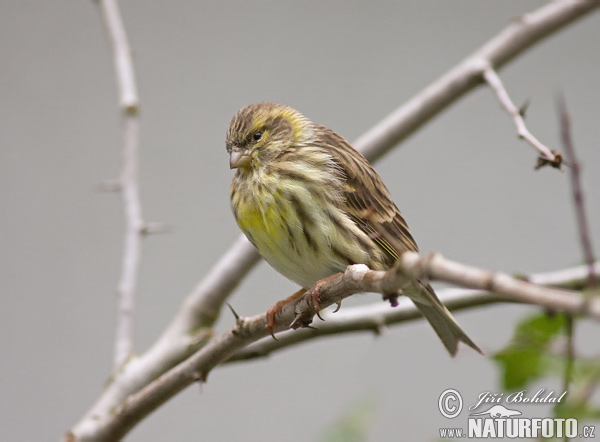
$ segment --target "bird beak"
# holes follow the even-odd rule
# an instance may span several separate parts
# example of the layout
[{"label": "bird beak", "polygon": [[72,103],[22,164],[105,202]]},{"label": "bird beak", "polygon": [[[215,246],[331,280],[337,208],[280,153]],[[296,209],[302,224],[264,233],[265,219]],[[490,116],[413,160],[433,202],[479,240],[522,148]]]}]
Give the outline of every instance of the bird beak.
[{"label": "bird beak", "polygon": [[245,150],[237,149],[232,149],[230,155],[230,159],[229,164],[231,169],[242,167],[246,165],[250,162],[251,157],[247,154]]}]

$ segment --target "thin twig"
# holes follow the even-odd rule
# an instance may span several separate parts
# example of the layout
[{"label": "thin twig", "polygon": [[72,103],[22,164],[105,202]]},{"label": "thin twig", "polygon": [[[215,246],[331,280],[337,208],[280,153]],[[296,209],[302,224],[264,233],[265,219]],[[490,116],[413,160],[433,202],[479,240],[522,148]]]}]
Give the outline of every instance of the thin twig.
[{"label": "thin twig", "polygon": [[132,53],[119,9],[118,0],[95,0],[101,10],[108,37],[110,41],[114,60],[114,65],[119,92],[120,108],[124,111],[137,115],[139,108],[139,100],[133,64]]},{"label": "thin twig", "polygon": [[[573,371],[575,358],[574,337],[574,316],[571,314],[565,314],[566,326],[566,334],[567,338],[566,347],[566,356],[563,383],[563,391],[569,391],[571,382],[573,377]],[[564,441],[567,442],[571,439],[565,434],[564,437]]]},{"label": "thin twig", "polygon": [[113,366],[115,373],[133,353],[135,302],[138,284],[138,278],[141,256],[141,246],[144,230],[138,180],[139,118],[139,102],[130,47],[120,13],[117,0],[98,0],[113,53],[115,71],[119,93],[119,100],[122,117],[122,169],[119,181],[119,188],[122,193],[125,221],[125,235],[120,279],[118,285],[117,318]]},{"label": "thin twig", "polygon": [[497,70],[539,41],[550,35],[600,6],[600,1],[583,1],[564,0],[551,2],[530,13],[524,14],[460,63],[389,115],[354,142],[354,146],[372,161],[380,157],[401,141],[406,138],[469,91],[482,84],[482,76],[485,69],[491,67]]},{"label": "thin twig", "polygon": [[[576,156],[575,150],[572,140],[570,126],[570,120],[565,101],[564,96],[559,95],[557,102],[560,121],[561,134],[561,138],[566,157],[570,167],[571,185],[575,211],[577,220],[579,237],[585,261],[588,267],[588,276],[587,299],[589,300],[596,288],[596,281],[594,265],[595,260],[588,226],[580,174],[580,164]],[[568,391],[570,383],[572,379],[575,357],[574,340],[574,324],[575,318],[571,315],[566,315],[567,322],[566,337],[567,335],[565,368],[564,379],[564,391]],[[570,440],[565,434],[565,441]]]},{"label": "thin twig", "polygon": [[567,160],[570,166],[571,186],[578,228],[578,232],[581,246],[583,251],[584,259],[589,268],[589,289],[590,293],[594,292],[597,286],[597,282],[594,269],[594,264],[595,260],[586,212],[583,190],[581,183],[581,167],[576,155],[574,146],[572,140],[570,126],[570,120],[564,97],[560,95],[557,101],[560,120],[561,136],[563,146]]},{"label": "thin twig", "polygon": [[516,127],[518,137],[526,141],[537,150],[539,151],[541,156],[536,169],[547,164],[560,169],[562,163],[562,159],[561,155],[553,152],[536,138],[526,127],[523,117],[523,111],[515,106],[507,92],[500,78],[492,67],[488,67],[483,74],[484,79],[495,93],[500,103],[512,119]]}]

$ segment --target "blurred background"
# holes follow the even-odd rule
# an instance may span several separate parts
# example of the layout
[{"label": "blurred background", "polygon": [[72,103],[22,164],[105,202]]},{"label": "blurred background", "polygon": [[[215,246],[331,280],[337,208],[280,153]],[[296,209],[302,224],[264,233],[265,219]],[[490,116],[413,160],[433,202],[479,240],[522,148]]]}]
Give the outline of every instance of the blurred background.
[{"label": "blurred background", "polygon": [[[353,140],[524,13],[547,3],[539,0],[470,1],[228,1],[222,2],[126,0],[120,5],[133,50],[141,101],[141,191],[145,220],[167,223],[173,232],[148,238],[144,244],[137,318],[137,351],[142,352],[157,338],[190,290],[239,234],[228,205],[231,176],[224,144],[225,129],[234,113],[248,103],[267,100],[284,103]],[[112,61],[98,10],[92,1],[3,1],[0,19],[0,203],[2,208],[0,342],[0,433],[3,440],[55,440],[63,435],[95,401],[110,373],[115,320],[115,296],[121,256],[123,223],[120,196],[97,191],[98,184],[118,176],[120,165],[119,115]],[[454,426],[438,412],[438,396],[446,388],[456,388],[470,404],[482,391],[501,391],[498,365],[465,347],[452,360],[428,325],[419,321],[392,328],[382,336],[351,335],[313,342],[261,360],[215,369],[206,385],[187,389],[145,420],[127,439],[133,441],[325,440],[343,420],[359,415],[368,441],[438,439],[438,427]],[[490,269],[525,273],[553,270],[581,263],[568,174],[551,169],[533,170],[537,153],[516,137],[514,126],[489,89],[481,87],[454,105],[376,164],[423,252],[439,251],[449,258]],[[528,100],[527,126],[543,143],[560,150],[555,95],[562,90],[572,117],[574,142],[583,167],[583,181],[594,246],[600,254],[600,173],[600,87],[600,17],[596,12],[547,39],[499,72],[517,106]],[[522,306],[492,306],[455,314],[462,326],[489,356],[508,344],[516,322],[537,310]],[[298,288],[262,262],[229,301],[241,315],[255,315]],[[576,331],[578,353],[597,357],[597,325],[581,320]],[[349,304],[381,302],[378,295],[357,295]],[[226,312],[220,319],[219,330],[230,328],[235,320]],[[538,386],[559,390],[561,381],[549,379]],[[550,416],[549,407],[538,406],[537,415]]]}]

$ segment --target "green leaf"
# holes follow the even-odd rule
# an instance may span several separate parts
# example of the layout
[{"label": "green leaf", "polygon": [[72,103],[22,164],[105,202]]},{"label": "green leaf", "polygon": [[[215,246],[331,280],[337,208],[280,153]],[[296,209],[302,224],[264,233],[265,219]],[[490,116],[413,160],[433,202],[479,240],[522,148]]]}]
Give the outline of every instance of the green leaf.
[{"label": "green leaf", "polygon": [[503,373],[503,389],[512,390],[525,387],[530,382],[543,376],[549,367],[545,362],[546,356],[545,352],[551,342],[565,327],[566,322],[563,315],[537,314],[527,318],[518,324],[510,344],[494,356],[494,360],[499,364]]},{"label": "green leaf", "polygon": [[524,346],[530,348],[545,349],[547,344],[563,330],[565,329],[566,320],[564,315],[560,314],[555,314],[551,315],[545,314],[536,314],[524,320],[518,324],[511,344],[515,345]]},{"label": "green leaf", "polygon": [[500,365],[503,371],[503,388],[507,390],[515,390],[523,387],[529,382],[541,376],[543,373],[540,354],[534,351],[527,351],[515,349],[505,350],[497,354],[494,358]]}]

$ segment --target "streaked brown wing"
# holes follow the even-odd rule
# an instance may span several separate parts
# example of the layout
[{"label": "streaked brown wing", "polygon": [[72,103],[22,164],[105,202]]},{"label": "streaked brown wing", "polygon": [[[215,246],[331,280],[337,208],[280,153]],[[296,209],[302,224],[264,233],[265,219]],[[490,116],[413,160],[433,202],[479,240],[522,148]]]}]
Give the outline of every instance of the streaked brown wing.
[{"label": "streaked brown wing", "polygon": [[[387,188],[367,160],[350,146],[342,137],[323,127],[318,127],[320,137],[326,141],[323,147],[330,151],[340,172],[347,178],[342,191],[345,201],[345,210],[360,229],[372,238],[381,249],[387,259],[384,265],[391,266],[403,252],[419,250],[400,212],[393,202]],[[445,306],[438,298],[430,284],[424,280],[418,280],[416,284],[404,288],[402,293],[410,298],[432,326],[450,353],[454,357],[458,348],[458,342],[462,341],[480,353],[481,351],[459,326]]]},{"label": "streaked brown wing", "polygon": [[331,151],[341,171],[346,176],[346,181],[342,191],[346,206],[345,210],[358,227],[376,242],[389,260],[385,264],[390,265],[399,258],[399,255],[406,251],[418,251],[418,248],[401,213],[392,200],[390,193],[379,176],[364,156],[357,151],[342,137],[327,128],[321,127],[323,137],[328,141],[327,146]]}]

